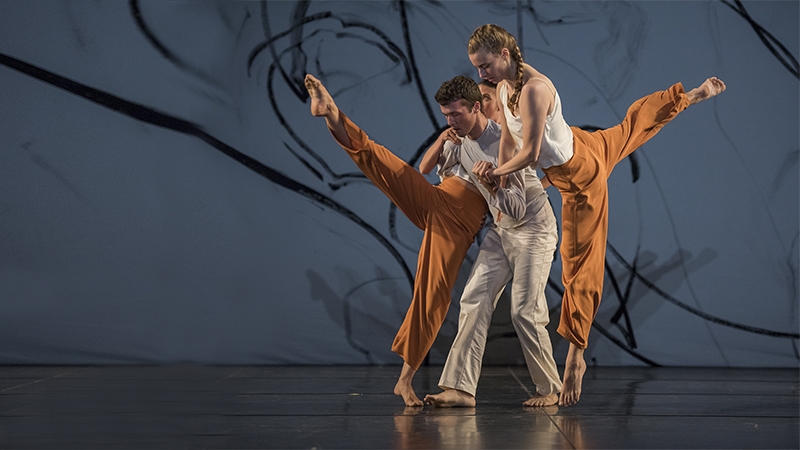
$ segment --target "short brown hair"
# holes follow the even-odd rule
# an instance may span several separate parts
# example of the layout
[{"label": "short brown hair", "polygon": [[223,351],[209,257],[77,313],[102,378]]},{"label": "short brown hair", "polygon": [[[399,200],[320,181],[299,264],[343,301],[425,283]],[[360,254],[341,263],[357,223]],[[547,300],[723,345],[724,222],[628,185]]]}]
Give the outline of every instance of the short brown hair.
[{"label": "short brown hair", "polygon": [[459,75],[449,80],[444,82],[436,93],[435,98],[436,102],[441,105],[447,105],[460,99],[464,105],[470,108],[477,102],[480,103],[482,100],[482,95],[476,82],[472,79],[463,75]]}]

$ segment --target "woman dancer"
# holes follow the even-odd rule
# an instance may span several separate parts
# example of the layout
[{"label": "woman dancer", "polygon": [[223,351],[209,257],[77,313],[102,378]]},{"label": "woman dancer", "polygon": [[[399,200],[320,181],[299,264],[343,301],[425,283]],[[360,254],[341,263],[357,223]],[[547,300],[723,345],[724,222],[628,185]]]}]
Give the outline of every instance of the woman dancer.
[{"label": "woman dancer", "polygon": [[560,98],[551,80],[525,62],[514,37],[498,25],[488,24],[475,29],[468,43],[469,58],[478,71],[480,77],[498,84],[498,96],[505,111],[498,168],[486,162],[473,169],[482,177],[493,179],[530,166],[543,170],[549,183],[557,187],[562,197],[562,280],[564,287],[561,317],[558,332],[570,342],[564,373],[559,405],[572,405],[579,401],[583,376],[587,368],[582,354],[587,346],[590,328],[600,303],[603,286],[608,214],[607,179],[615,165],[655,135],[664,125],[689,106],[724,92],[725,84],[713,76],[688,93],[680,83],[642,98],[631,105],[622,123],[608,129],[589,132],[567,125],[562,116]]}]

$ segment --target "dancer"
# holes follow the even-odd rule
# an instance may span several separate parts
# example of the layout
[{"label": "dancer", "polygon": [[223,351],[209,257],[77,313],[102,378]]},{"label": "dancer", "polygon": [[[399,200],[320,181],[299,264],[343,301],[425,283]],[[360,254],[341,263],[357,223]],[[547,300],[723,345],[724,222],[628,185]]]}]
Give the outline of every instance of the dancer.
[{"label": "dancer", "polygon": [[[489,208],[495,220],[485,236],[461,297],[458,332],[454,340],[438,384],[443,392],[425,397],[425,402],[436,407],[475,407],[475,398],[488,331],[497,302],[507,283],[513,278],[511,298],[511,313],[512,323],[519,339],[531,379],[536,387],[536,394],[524,402],[523,406],[549,406],[557,403],[561,384],[553,354],[549,334],[546,328],[549,321],[549,310],[544,292],[557,242],[556,220],[546,194],[535,172],[529,169],[510,174],[509,187],[516,185],[519,175],[524,176],[526,208],[521,219],[502,214],[497,208]],[[450,169],[453,159],[452,154],[465,148],[467,143],[457,146],[440,138],[428,151],[420,167],[421,172],[428,173],[432,168],[430,153],[438,156],[440,177]],[[490,135],[492,139],[490,159],[481,159],[495,164],[501,134],[499,124],[481,117],[481,123],[486,123],[484,136]],[[484,114],[499,110],[498,103],[492,101],[495,87],[481,84]],[[481,192],[491,205],[499,184],[484,186]],[[469,176],[476,184],[481,185],[475,174],[470,172]],[[468,158],[462,158],[462,164],[467,163]]]},{"label": "dancer", "polygon": [[562,280],[564,287],[561,318],[558,332],[570,342],[563,378],[563,387],[559,401],[559,405],[571,405],[579,401],[583,376],[586,369],[583,353],[588,344],[589,331],[601,299],[607,234],[607,179],[615,165],[651,138],[667,123],[689,106],[725,91],[725,84],[717,78],[709,78],[697,88],[686,93],[681,83],[639,99],[631,106],[620,125],[590,133],[567,125],[561,113],[561,100],[551,80],[523,61],[521,53],[513,36],[498,25],[487,24],[476,29],[468,42],[468,54],[480,77],[496,83],[507,123],[502,132],[499,165],[496,169],[490,163],[481,163],[474,169],[482,177],[492,179],[530,166],[543,170],[550,183],[557,187],[562,197]]},{"label": "dancer", "polygon": [[485,116],[498,124],[502,124],[502,108],[499,101],[497,99],[497,85],[487,80],[482,80],[478,85],[479,88],[482,95],[482,111]]},{"label": "dancer", "polygon": [[[395,394],[402,397],[407,406],[424,406],[413,390],[411,382],[437,335],[451,302],[451,291],[466,253],[484,222],[487,206],[477,187],[459,176],[448,176],[437,186],[431,185],[422,175],[385,148],[375,143],[341,111],[320,81],[311,75],[306,75],[305,84],[311,98],[311,114],[323,117],[332,135],[369,179],[418,227],[425,231],[419,253],[411,305],[392,345],[392,350],[404,358],[404,364],[394,390]],[[480,91],[465,92],[456,85],[447,99],[439,98],[444,86],[437,94],[437,99],[447,102],[442,109],[454,131],[463,135],[465,140],[480,140],[484,130],[471,119],[480,113]],[[524,206],[521,189],[513,196],[509,190],[499,191],[494,206],[501,206],[516,217],[521,217]],[[509,206],[501,205],[505,201]]]}]

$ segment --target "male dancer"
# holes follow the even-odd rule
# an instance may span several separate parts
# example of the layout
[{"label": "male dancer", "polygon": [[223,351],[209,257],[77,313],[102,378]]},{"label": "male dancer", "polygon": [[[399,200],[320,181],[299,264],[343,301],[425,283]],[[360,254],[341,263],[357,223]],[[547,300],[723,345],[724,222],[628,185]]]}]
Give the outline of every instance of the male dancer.
[{"label": "male dancer", "polygon": [[[495,196],[504,192],[495,185],[482,185],[475,173],[468,172],[470,180],[480,188],[496,221],[485,236],[461,298],[458,332],[447,359],[439,384],[443,392],[425,397],[425,402],[436,407],[475,407],[475,395],[480,373],[487,335],[493,313],[502,291],[513,275],[511,302],[512,323],[520,340],[531,378],[536,386],[536,394],[522,404],[526,406],[549,406],[557,403],[561,386],[548,332],[549,312],[544,292],[557,242],[556,219],[541,183],[532,169],[513,174],[524,176],[525,210],[509,216],[507,207],[503,216],[500,209],[491,206],[496,203]],[[485,130],[479,141],[484,147],[483,157],[476,159],[470,158],[469,149],[470,139],[465,136],[463,144],[446,130],[424,156],[419,168],[422,173],[429,173],[436,161],[439,165],[439,175],[463,171],[463,166],[471,167],[479,160],[497,162],[501,127],[493,121],[480,116],[478,123]],[[481,85],[484,113],[500,112],[498,103],[492,103],[493,85]],[[520,178],[509,178],[509,186],[517,186]],[[461,168],[457,164],[456,154],[460,154]]]},{"label": "male dancer", "polygon": [[[437,186],[431,185],[422,175],[382,146],[375,143],[341,111],[320,81],[311,75],[306,75],[305,84],[310,95],[312,115],[324,117],[330,132],[367,177],[418,227],[425,231],[419,254],[412,302],[391,348],[404,359],[404,364],[394,390],[395,394],[402,397],[407,406],[423,406],[410,382],[433,343],[449,308],[451,291],[466,253],[483,224],[487,206],[477,187],[459,176],[448,176]],[[447,109],[442,104],[442,111],[455,131],[472,140],[479,140],[485,130],[475,120],[480,114],[480,93],[455,91]],[[502,207],[515,215],[524,210],[521,187],[516,195],[511,195],[510,189],[498,190],[494,204],[502,202],[517,204],[516,208]]]}]

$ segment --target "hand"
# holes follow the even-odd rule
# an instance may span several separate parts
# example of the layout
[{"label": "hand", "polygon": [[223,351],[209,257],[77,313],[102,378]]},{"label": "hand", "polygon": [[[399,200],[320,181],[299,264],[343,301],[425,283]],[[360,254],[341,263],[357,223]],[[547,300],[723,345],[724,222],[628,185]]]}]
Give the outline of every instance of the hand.
[{"label": "hand", "polygon": [[440,138],[444,144],[445,141],[450,141],[457,145],[461,145],[461,140],[456,133],[452,127],[449,127],[441,133]]},{"label": "hand", "polygon": [[475,163],[472,169],[473,174],[475,174],[482,183],[495,184],[497,183],[497,178],[493,174],[495,168],[494,164],[488,161],[481,160]]}]

